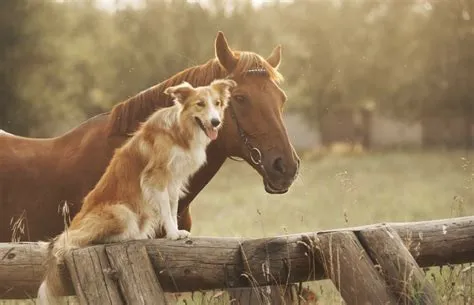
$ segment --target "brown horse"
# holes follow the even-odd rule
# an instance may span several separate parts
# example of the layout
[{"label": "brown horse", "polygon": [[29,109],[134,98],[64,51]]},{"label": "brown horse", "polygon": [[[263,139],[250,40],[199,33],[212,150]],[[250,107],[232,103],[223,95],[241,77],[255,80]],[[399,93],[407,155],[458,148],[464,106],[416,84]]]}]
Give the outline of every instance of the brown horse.
[{"label": "brown horse", "polygon": [[[214,79],[231,78],[239,84],[233,90],[230,104],[225,113],[226,119],[218,138],[207,149],[207,164],[190,180],[189,193],[179,203],[179,228],[191,230],[190,203],[216,173],[228,157],[234,156],[242,158],[255,168],[263,178],[265,188],[268,193],[285,193],[298,174],[299,159],[290,142],[282,118],[282,107],[287,98],[278,85],[281,76],[277,70],[281,56],[281,49],[278,45],[266,60],[253,52],[231,51],[223,34],[219,31],[215,43],[216,58],[202,65],[189,68],[117,105],[109,112],[95,116],[62,136],[48,139],[34,139],[9,135],[0,135],[0,242],[11,241],[13,222],[17,220],[16,230],[23,228],[23,240],[36,240],[48,238],[61,232],[64,227],[64,218],[58,212],[60,206],[66,202],[71,216],[76,214],[84,197],[94,186],[104,172],[115,149],[121,146],[144,120],[157,108],[171,106],[171,99],[162,92],[168,87],[186,81],[195,86],[209,85]],[[22,225],[18,226],[18,217],[23,219]]]}]

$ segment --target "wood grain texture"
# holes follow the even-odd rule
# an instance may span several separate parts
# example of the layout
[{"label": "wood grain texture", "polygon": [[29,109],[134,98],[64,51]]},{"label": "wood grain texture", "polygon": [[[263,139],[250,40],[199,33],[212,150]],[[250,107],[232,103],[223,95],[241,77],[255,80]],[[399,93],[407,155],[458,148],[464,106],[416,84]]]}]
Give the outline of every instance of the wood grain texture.
[{"label": "wood grain texture", "polygon": [[426,278],[424,273],[403,243],[397,232],[392,228],[388,226],[382,226],[376,228],[363,230],[359,232],[359,238],[365,249],[374,262],[378,265],[385,280],[388,284],[391,290],[397,297],[397,303],[407,305],[423,305],[440,304],[436,294],[436,290]]},{"label": "wood grain texture", "polygon": [[[286,240],[279,238],[267,238],[247,240],[241,243],[241,255],[243,263],[243,277],[247,279],[248,283],[252,288],[229,289],[227,290],[232,300],[236,305],[241,304],[263,304],[280,305],[297,303],[296,287],[292,282],[291,275],[300,272],[307,272],[309,281],[312,275],[308,272],[308,268],[297,271],[293,269],[293,263],[297,266],[305,266],[299,262],[300,256],[291,256],[292,254],[307,251],[307,247],[300,243],[301,236],[288,236]],[[272,285],[262,286],[257,284],[262,282],[266,282]],[[311,261],[306,257],[306,261],[311,265]]]},{"label": "wood grain texture", "polygon": [[[321,264],[308,258],[308,236],[312,236],[316,233],[306,233],[260,239],[216,238],[195,237],[189,240],[176,241],[158,240],[138,241],[133,243],[145,246],[156,274],[164,291],[169,292],[245,287],[249,287],[249,281],[242,275],[250,271],[255,274],[257,280],[254,285],[270,285],[276,282],[272,279],[268,280],[257,272],[266,261],[269,254],[269,272],[282,283],[292,283],[309,280],[316,280],[324,278],[324,270]],[[398,234],[420,267],[435,266],[451,264],[474,262],[474,217],[457,218],[425,222],[389,224]],[[18,243],[14,244],[0,244],[0,298],[24,298],[30,296],[35,296],[44,270],[42,264],[45,254],[36,243]],[[350,231],[358,232],[381,226],[377,225],[319,232],[318,236],[333,232]],[[244,240],[246,244],[247,266],[244,265],[240,250]]]},{"label": "wood grain texture", "polygon": [[73,251],[65,257],[67,266],[72,279],[73,285],[81,305],[123,305],[127,304],[123,301],[115,276],[115,272],[109,263],[104,247],[88,247],[90,248],[79,249]]},{"label": "wood grain texture", "polygon": [[124,299],[126,304],[143,305],[161,304],[165,305],[168,304],[161,286],[156,277],[146,251],[145,247],[127,243],[124,244],[114,245],[104,247],[109,259],[111,268],[117,272],[117,279]]},{"label": "wood grain texture", "polygon": [[347,232],[335,232],[328,234],[322,234],[315,237],[314,244],[318,252],[319,258],[326,272],[327,277],[331,279],[340,293],[347,305],[393,305],[397,304],[394,296],[377,270],[355,235],[351,230]]}]

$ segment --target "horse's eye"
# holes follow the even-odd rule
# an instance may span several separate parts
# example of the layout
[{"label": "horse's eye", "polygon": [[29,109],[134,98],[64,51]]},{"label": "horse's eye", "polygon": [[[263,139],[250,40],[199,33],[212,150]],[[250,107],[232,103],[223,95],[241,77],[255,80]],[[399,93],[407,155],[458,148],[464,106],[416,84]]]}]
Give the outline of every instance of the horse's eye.
[{"label": "horse's eye", "polygon": [[246,98],[244,97],[246,96],[240,95],[235,95],[234,98],[237,102],[244,102]]},{"label": "horse's eye", "polygon": [[200,101],[195,104],[200,107],[205,107],[205,103],[202,101]]}]

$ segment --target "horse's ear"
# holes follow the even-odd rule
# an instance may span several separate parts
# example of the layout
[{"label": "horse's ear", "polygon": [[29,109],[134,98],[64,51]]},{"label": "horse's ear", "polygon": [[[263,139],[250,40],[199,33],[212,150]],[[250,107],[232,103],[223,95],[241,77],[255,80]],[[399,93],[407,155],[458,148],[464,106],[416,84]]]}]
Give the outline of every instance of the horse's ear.
[{"label": "horse's ear", "polygon": [[237,59],[234,55],[228,44],[224,35],[223,32],[219,31],[216,38],[215,43],[215,53],[221,65],[230,73],[233,71],[237,63]]},{"label": "horse's ear", "polygon": [[281,61],[281,45],[277,45],[273,50],[266,60],[273,68],[278,69],[279,66]]},{"label": "horse's ear", "polygon": [[173,97],[175,101],[175,102],[184,103],[195,89],[188,83],[184,82],[180,84],[175,86],[166,88],[164,91],[164,93]]},{"label": "horse's ear", "polygon": [[227,100],[230,96],[230,89],[234,88],[237,84],[234,80],[228,79],[217,79],[219,80],[214,80],[210,85],[213,89],[217,91],[222,97],[223,95],[223,100],[227,101]]}]

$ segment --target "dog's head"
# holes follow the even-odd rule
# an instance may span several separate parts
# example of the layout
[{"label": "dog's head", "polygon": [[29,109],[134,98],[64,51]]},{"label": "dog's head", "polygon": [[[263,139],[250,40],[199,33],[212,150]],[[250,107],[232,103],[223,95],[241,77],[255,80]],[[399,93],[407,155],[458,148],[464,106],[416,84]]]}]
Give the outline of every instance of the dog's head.
[{"label": "dog's head", "polygon": [[191,119],[207,136],[211,140],[215,140],[218,135],[218,131],[221,126],[224,119],[224,112],[230,97],[230,89],[237,85],[234,80],[227,79],[222,79],[218,80],[214,80],[209,86],[193,87],[188,83],[184,82],[176,86],[167,88],[164,93],[172,96],[177,104],[182,106],[181,115],[182,119]]}]

